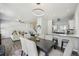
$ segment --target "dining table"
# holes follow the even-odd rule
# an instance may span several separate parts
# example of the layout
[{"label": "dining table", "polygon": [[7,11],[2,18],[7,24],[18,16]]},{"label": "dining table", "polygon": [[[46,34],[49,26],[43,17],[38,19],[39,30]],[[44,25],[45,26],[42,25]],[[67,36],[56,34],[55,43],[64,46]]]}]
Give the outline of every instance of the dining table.
[{"label": "dining table", "polygon": [[[39,38],[33,37],[30,39],[33,40],[35,42],[38,49],[39,50],[44,52],[46,57],[47,55],[48,57],[50,50],[51,52],[52,48],[54,48],[55,44],[53,41],[42,38],[37,37]],[[38,39],[40,40],[35,40]]]}]

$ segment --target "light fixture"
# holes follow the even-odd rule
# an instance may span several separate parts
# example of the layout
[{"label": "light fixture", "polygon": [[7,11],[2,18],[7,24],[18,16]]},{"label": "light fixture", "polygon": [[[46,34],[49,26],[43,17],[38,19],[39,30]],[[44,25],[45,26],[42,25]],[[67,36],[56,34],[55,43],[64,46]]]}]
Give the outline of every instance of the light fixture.
[{"label": "light fixture", "polygon": [[35,3],[38,5],[40,5],[40,3]]},{"label": "light fixture", "polygon": [[37,16],[41,16],[45,15],[45,11],[43,9],[37,8],[32,10],[33,15]]}]

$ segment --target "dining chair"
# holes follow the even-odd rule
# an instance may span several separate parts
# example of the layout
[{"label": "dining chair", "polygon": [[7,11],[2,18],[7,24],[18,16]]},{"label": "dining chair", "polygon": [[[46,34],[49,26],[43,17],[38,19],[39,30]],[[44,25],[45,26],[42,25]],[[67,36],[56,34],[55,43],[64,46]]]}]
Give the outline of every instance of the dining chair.
[{"label": "dining chair", "polygon": [[69,41],[65,49],[63,56],[71,56],[72,55],[73,47],[72,41]]},{"label": "dining chair", "polygon": [[22,38],[21,36],[20,40],[21,39],[22,48],[23,52],[24,52],[29,56],[38,56],[38,54],[36,44],[35,42],[26,38]]},{"label": "dining chair", "polygon": [[21,47],[22,47],[21,56],[22,56],[24,52],[27,56],[27,51],[26,42],[24,38],[22,37],[20,37]]}]

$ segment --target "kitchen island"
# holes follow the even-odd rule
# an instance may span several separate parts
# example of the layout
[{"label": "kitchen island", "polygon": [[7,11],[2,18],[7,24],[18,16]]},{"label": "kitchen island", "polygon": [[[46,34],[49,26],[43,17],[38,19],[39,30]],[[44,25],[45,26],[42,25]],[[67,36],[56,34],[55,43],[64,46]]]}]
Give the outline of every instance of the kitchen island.
[{"label": "kitchen island", "polygon": [[61,47],[62,38],[63,39],[71,40],[73,44],[73,50],[79,52],[79,36],[74,34],[70,35],[71,34],[59,34],[53,33],[51,34],[47,34],[45,35],[50,35],[51,36],[52,34],[52,39],[55,38],[59,39],[58,40],[58,46]]}]

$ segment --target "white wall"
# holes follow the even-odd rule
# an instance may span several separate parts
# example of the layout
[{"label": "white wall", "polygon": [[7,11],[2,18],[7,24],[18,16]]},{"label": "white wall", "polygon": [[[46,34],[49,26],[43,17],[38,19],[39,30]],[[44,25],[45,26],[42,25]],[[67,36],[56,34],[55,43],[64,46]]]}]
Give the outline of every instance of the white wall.
[{"label": "white wall", "polygon": [[[78,5],[75,15],[75,35],[79,37],[79,5]],[[79,39],[77,39],[77,46],[78,44],[77,48],[78,46],[78,52],[79,50]]]},{"label": "white wall", "polygon": [[9,37],[10,37],[11,33],[15,30],[19,31],[23,31],[27,32],[31,30],[32,27],[31,24],[26,23],[28,24],[23,24],[22,22],[22,24],[18,22],[11,22],[9,23],[5,23],[1,24],[1,29],[2,37],[6,38]]},{"label": "white wall", "polygon": [[79,5],[78,5],[75,15],[75,23],[76,35],[79,36]]}]

